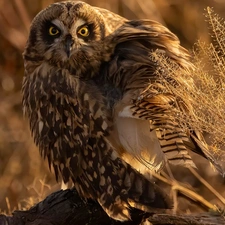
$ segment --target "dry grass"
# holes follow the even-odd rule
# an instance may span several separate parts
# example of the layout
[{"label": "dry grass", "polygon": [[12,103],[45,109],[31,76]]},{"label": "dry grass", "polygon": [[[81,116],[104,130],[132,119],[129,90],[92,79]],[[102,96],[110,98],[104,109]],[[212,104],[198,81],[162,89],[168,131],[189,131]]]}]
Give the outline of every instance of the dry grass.
[{"label": "dry grass", "polygon": [[[50,0],[31,1],[27,0],[1,0],[0,5],[0,84],[0,185],[0,208],[6,212],[10,212],[15,208],[22,209],[40,200],[51,191],[60,187],[55,183],[54,175],[49,172],[47,165],[40,157],[38,151],[30,137],[27,120],[23,119],[20,92],[23,73],[23,63],[21,55],[26,41],[31,20],[38,11],[54,1]],[[176,0],[100,0],[89,0],[88,3],[109,9],[130,19],[139,18],[149,18],[157,20],[163,23],[179,36],[183,45],[190,49],[197,40],[201,40],[195,48],[195,61],[196,69],[195,73],[201,92],[195,95],[203,100],[205,109],[198,112],[206,112],[203,122],[208,124],[200,125],[207,131],[212,131],[213,137],[223,137],[218,140],[224,140],[224,111],[222,111],[224,100],[224,53],[225,49],[223,45],[224,27],[219,17],[209,13],[207,19],[210,24],[214,45],[208,44],[209,38],[207,27],[203,13],[206,6],[214,6],[215,11],[222,15],[225,10],[225,4],[223,0],[198,0],[188,0],[184,1]],[[190,171],[184,168],[173,168],[157,178],[172,187],[171,194],[175,201],[175,211],[179,208],[178,212],[197,212],[203,210],[198,206],[203,205],[205,209],[216,209],[214,204],[224,206],[225,191],[223,178],[211,169],[205,159],[192,155],[199,169],[199,177],[194,170]],[[209,86],[205,87],[203,81],[208,80],[211,75],[210,92],[208,94]],[[179,193],[189,196],[193,201],[180,198]],[[203,180],[209,181],[213,189]],[[214,115],[215,110],[222,113]],[[197,114],[198,119],[203,117]],[[224,50],[218,53],[218,49]]]}]

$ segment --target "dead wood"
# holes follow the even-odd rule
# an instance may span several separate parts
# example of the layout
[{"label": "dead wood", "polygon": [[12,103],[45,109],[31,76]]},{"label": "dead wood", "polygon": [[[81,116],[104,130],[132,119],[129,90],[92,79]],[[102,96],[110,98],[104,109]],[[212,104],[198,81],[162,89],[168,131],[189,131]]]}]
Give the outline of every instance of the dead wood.
[{"label": "dead wood", "polygon": [[62,190],[55,192],[48,196],[42,201],[25,211],[14,211],[11,216],[5,215],[0,215],[0,225],[72,225],[76,224],[81,225],[117,225],[121,224],[126,225],[152,224],[157,225],[169,224],[184,225],[188,224],[197,225],[203,224],[208,225],[212,225],[225,224],[225,220],[223,216],[216,214],[209,213],[199,214],[183,215],[161,214],[154,213],[152,214],[144,213],[138,210],[131,210],[132,221],[125,222],[123,223],[110,219],[102,209],[97,202],[91,201],[92,200],[85,201],[79,197],[76,191],[72,189],[68,189],[66,190]]}]

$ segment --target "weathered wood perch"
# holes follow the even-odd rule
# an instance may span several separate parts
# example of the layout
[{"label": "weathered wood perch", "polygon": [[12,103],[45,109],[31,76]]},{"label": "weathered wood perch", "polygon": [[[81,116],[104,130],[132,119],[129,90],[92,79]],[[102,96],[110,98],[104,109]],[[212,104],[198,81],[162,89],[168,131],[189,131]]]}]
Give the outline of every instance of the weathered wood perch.
[{"label": "weathered wood perch", "polygon": [[121,225],[128,225],[151,224],[163,225],[167,224],[186,225],[186,224],[197,225],[203,224],[208,225],[219,225],[225,224],[225,220],[223,216],[210,214],[210,213],[186,215],[157,214],[150,214],[144,213],[138,210],[131,210],[132,220],[124,223],[117,222],[110,219],[98,204],[97,202],[91,201],[84,202],[78,195],[76,191],[68,189],[69,190],[61,190],[53,193],[46,198],[46,199],[32,207],[26,211],[14,211],[12,216],[0,215],[0,225],[77,225]]}]

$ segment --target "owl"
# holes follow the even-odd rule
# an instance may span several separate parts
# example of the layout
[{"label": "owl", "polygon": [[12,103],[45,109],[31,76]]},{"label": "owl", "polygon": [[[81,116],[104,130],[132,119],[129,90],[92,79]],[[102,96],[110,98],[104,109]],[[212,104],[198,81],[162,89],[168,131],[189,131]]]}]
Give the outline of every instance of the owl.
[{"label": "owl", "polygon": [[193,67],[190,61],[188,51],[181,47],[178,38],[165,27],[157,22],[149,20],[127,20],[107,10],[91,6],[83,2],[67,1],[52,4],[37,15],[31,24],[29,37],[23,54],[25,70],[22,89],[24,110],[29,120],[32,135],[41,155],[48,160],[49,166],[54,168],[56,179],[61,175],[65,183],[72,180],[77,191],[84,198],[91,198],[98,201],[107,214],[115,220],[124,221],[131,219],[129,211],[132,207],[147,211],[171,208],[172,204],[166,193],[149,178],[148,174],[152,171],[159,171],[165,163],[172,163],[176,165],[195,166],[188,151],[194,151],[208,159],[217,166],[200,132],[183,129],[173,117],[170,109],[178,107],[172,94],[165,92],[159,77],[155,73],[158,63],[152,56],[156,50],[179,67],[189,69]]}]

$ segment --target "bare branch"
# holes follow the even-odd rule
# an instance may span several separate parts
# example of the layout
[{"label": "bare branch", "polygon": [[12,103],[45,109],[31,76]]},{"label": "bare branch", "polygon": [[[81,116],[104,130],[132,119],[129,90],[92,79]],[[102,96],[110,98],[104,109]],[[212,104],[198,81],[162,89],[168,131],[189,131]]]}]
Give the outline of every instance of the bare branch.
[{"label": "bare branch", "polygon": [[72,225],[77,224],[82,225],[86,224],[99,225],[137,225],[156,224],[160,225],[165,224],[172,224],[181,225],[187,224],[198,225],[203,224],[208,225],[225,224],[225,220],[221,215],[209,213],[188,215],[184,215],[162,214],[154,213],[150,214],[144,213],[138,210],[131,210],[132,221],[122,222],[114,221],[108,217],[97,202],[91,201],[85,201],[80,198],[75,190],[62,190],[55,192],[50,195],[44,200],[26,211],[14,211],[12,216],[0,215],[0,225],[43,225],[41,224],[50,225]]}]

